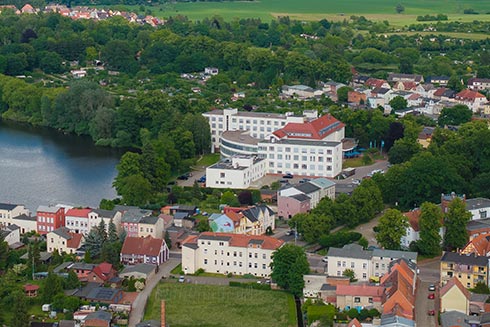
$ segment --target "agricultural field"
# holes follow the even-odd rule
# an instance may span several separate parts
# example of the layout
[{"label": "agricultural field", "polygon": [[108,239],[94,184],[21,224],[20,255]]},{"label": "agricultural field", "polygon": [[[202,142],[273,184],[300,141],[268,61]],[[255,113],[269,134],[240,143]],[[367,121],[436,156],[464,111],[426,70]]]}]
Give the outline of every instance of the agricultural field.
[{"label": "agricultural field", "polygon": [[166,303],[167,321],[170,326],[177,327],[211,326],[216,327],[240,327],[257,326],[282,327],[297,326],[294,300],[292,295],[279,291],[254,290],[235,287],[211,285],[202,285],[182,283],[160,283],[153,291],[146,308],[145,319],[160,319],[160,300],[165,299]]},{"label": "agricultural field", "polygon": [[[388,20],[391,25],[402,26],[415,23],[417,15],[434,14],[447,14],[450,21],[490,20],[490,2],[474,0],[415,0],[408,2],[396,0],[374,0],[367,2],[363,0],[346,0],[342,1],[330,0],[308,0],[304,1],[288,0],[259,0],[257,1],[234,1],[212,2],[183,2],[162,4],[151,8],[153,14],[160,17],[166,17],[178,15],[184,15],[193,20],[198,20],[216,15],[228,20],[236,18],[260,18],[265,21],[269,21],[280,16],[288,16],[294,19],[307,20],[319,20],[325,18],[329,20],[342,20],[347,18],[351,15],[362,15],[371,20],[381,21]],[[400,2],[406,10],[401,14],[396,14],[395,8]],[[470,8],[481,14],[478,15],[464,15],[463,11]]]}]

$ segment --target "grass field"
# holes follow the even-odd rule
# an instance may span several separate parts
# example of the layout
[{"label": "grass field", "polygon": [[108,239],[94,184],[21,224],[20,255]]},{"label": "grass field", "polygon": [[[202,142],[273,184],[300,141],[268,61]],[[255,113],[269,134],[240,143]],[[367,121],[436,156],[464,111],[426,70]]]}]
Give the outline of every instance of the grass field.
[{"label": "grass field", "polygon": [[[401,26],[416,23],[417,15],[434,14],[447,14],[450,21],[459,20],[459,21],[490,20],[490,15],[485,14],[490,11],[490,2],[483,0],[414,0],[410,1],[390,0],[346,0],[342,1],[332,0],[309,0],[305,1],[287,0],[259,0],[255,1],[241,1],[168,3],[164,5],[159,5],[152,8],[153,14],[160,17],[166,17],[178,15],[184,15],[193,20],[198,20],[216,15],[228,20],[236,18],[260,18],[266,21],[282,16],[289,16],[294,19],[307,20],[319,20],[325,18],[331,20],[342,20],[347,18],[351,15],[363,15],[369,19],[379,21],[388,20],[392,25]],[[400,2],[405,8],[404,14],[396,14],[395,7]],[[470,8],[480,13],[480,15],[464,15],[463,11]],[[138,10],[137,5],[133,9]]]},{"label": "grass field", "polygon": [[277,291],[266,291],[245,289],[236,287],[171,283],[160,283],[153,291],[146,308],[145,319],[160,319],[160,300],[165,298],[166,302],[167,321],[170,326],[177,327],[192,327],[196,326],[205,327],[244,327],[253,326],[282,327],[297,326],[293,296],[289,294]]}]

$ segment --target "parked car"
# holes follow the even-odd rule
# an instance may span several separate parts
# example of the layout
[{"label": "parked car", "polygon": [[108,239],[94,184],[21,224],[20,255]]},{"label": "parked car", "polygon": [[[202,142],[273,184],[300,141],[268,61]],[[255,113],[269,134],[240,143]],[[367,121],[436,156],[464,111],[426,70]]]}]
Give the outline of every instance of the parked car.
[{"label": "parked car", "polygon": [[353,179],[352,182],[352,184],[356,185],[360,185],[361,181],[358,179]]},{"label": "parked car", "polygon": [[287,173],[283,175],[283,178],[292,179],[293,177],[294,176],[290,173]]},{"label": "parked car", "polygon": [[323,262],[327,263],[328,261],[328,257],[323,257],[322,260]]},{"label": "parked car", "polygon": [[185,277],[184,276],[180,276],[178,280],[179,283],[184,283],[185,281]]},{"label": "parked car", "polygon": [[201,176],[198,180],[198,183],[205,183],[206,181],[206,175]]},{"label": "parked car", "polygon": [[278,181],[282,184],[289,184],[289,181],[285,179],[282,179]]},{"label": "parked car", "polygon": [[428,289],[430,292],[434,292],[436,289],[436,288],[434,284],[430,284],[428,288]]},{"label": "parked car", "polygon": [[434,316],[435,314],[435,310],[429,310],[428,313],[429,316]]},{"label": "parked car", "polygon": [[300,185],[301,183],[305,183],[310,181],[312,180],[308,178],[304,178],[299,181]]},{"label": "parked car", "polygon": [[428,298],[429,299],[435,299],[435,294],[433,293],[429,293]]},{"label": "parked car", "polygon": [[290,236],[295,234],[295,231],[293,230],[288,230],[286,233],[287,236]]},{"label": "parked car", "polygon": [[189,176],[186,174],[182,175],[181,175],[176,178],[179,180],[188,180]]}]

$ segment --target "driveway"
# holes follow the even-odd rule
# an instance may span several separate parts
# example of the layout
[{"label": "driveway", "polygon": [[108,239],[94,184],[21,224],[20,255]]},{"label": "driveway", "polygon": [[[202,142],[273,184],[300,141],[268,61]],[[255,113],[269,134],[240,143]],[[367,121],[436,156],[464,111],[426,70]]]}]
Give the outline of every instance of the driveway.
[{"label": "driveway", "polygon": [[151,293],[154,288],[158,283],[164,276],[169,276],[172,269],[176,267],[180,263],[180,259],[171,258],[159,267],[159,272],[152,277],[147,282],[145,289],[140,293],[132,304],[132,310],[129,319],[128,327],[134,327],[138,323],[142,321],[147,300]]}]

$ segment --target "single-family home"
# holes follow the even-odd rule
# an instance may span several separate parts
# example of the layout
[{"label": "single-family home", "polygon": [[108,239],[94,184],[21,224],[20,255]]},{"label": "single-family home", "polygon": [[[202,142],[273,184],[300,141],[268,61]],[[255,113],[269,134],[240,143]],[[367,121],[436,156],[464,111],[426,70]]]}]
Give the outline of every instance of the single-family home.
[{"label": "single-family home", "polygon": [[488,102],[487,98],[482,94],[476,91],[468,90],[463,90],[455,95],[455,101],[461,104],[468,106],[473,112],[474,113],[480,112],[483,108],[484,104]]},{"label": "single-family home", "polygon": [[7,242],[7,244],[11,247],[15,247],[14,244],[16,244],[20,243],[20,229],[17,225],[13,224],[12,224],[8,226],[0,226],[0,234],[2,237],[3,241]]},{"label": "single-family home", "polygon": [[447,85],[449,81],[449,77],[447,76],[429,76],[428,78],[427,76],[426,84],[434,84],[442,86],[447,86]]},{"label": "single-family home", "polygon": [[362,284],[358,285],[336,285],[336,306],[343,310],[349,310],[353,308],[360,310],[367,308],[374,308],[378,310],[382,310],[382,303],[384,299],[384,287],[377,285]]},{"label": "single-family home", "polygon": [[57,251],[61,254],[64,253],[70,254],[74,254],[81,246],[84,239],[83,234],[79,233],[72,232],[69,228],[65,227],[61,227],[46,234],[47,250],[50,253]]},{"label": "single-family home", "polygon": [[389,83],[385,80],[373,78],[370,78],[363,84],[367,87],[372,89],[381,88],[391,89],[391,87]]},{"label": "single-family home", "polygon": [[146,216],[141,218],[138,225],[139,230],[138,231],[138,237],[145,237],[150,236],[154,238],[164,238],[164,221],[156,216]]},{"label": "single-family home", "polygon": [[152,264],[157,266],[168,260],[169,256],[169,250],[164,240],[148,236],[143,238],[135,237],[126,237],[120,255],[120,260],[123,265],[132,265],[142,263]]},{"label": "single-family home", "polygon": [[348,269],[354,271],[355,276],[359,281],[366,282],[368,281],[371,274],[372,269],[371,267],[372,251],[367,251],[357,244],[349,244],[341,248],[330,247],[326,255],[327,265],[327,276],[342,276],[344,271]]},{"label": "single-family home", "polygon": [[488,234],[483,234],[473,238],[461,249],[460,253],[463,254],[470,254],[474,255],[487,257],[490,256],[490,235]]},{"label": "single-family home", "polygon": [[469,314],[470,298],[471,294],[461,283],[456,277],[453,277],[447,281],[447,283],[440,289],[440,311],[458,311],[465,314]]},{"label": "single-family home", "polygon": [[24,214],[20,215],[12,218],[12,223],[18,226],[19,226],[21,235],[31,232],[36,232],[37,230],[37,217],[35,216],[31,216]]},{"label": "single-family home", "polygon": [[187,274],[195,273],[199,269],[203,269],[208,272],[224,274],[231,273],[235,275],[241,275],[250,274],[262,277],[270,276],[271,270],[270,265],[272,258],[272,253],[283,245],[284,241],[269,236],[259,235],[246,235],[226,233],[222,233],[205,232],[198,235],[191,235],[184,242],[182,246],[182,269]]},{"label": "single-family home", "polygon": [[108,282],[115,277],[117,277],[117,271],[113,266],[112,264],[106,262],[102,262],[94,267],[92,271],[87,274],[87,281],[93,282],[104,283]]},{"label": "single-family home", "polygon": [[407,74],[395,73],[391,73],[389,74],[388,75],[388,82],[393,83],[395,83],[401,81],[415,82],[415,83],[419,84],[424,82],[424,79],[422,75],[414,74]]},{"label": "single-family home", "polygon": [[139,264],[127,266],[119,273],[119,277],[124,278],[142,279],[147,279],[153,276],[154,276],[156,269],[156,265],[146,264],[142,263],[144,264]]},{"label": "single-family home", "polygon": [[401,260],[393,265],[388,273],[383,276],[379,283],[385,287],[385,291],[384,295],[386,299],[383,303],[382,312],[385,316],[389,314],[402,317],[413,321],[415,317],[415,299],[416,277],[415,273],[404,260]]},{"label": "single-family home", "polygon": [[99,226],[100,222],[103,221],[107,232],[109,231],[109,224],[112,222],[115,226],[118,233],[121,229],[121,220],[122,214],[119,210],[115,210],[93,209],[88,215],[88,229],[90,230],[95,227]]},{"label": "single-family home", "polygon": [[490,79],[486,78],[469,78],[467,82],[468,89],[476,91],[479,91],[490,90]]},{"label": "single-family home", "polygon": [[87,327],[110,327],[111,325],[112,317],[112,313],[107,311],[100,310],[94,312],[87,315],[84,321],[84,326]]},{"label": "single-family home", "polygon": [[490,199],[484,198],[473,198],[471,199],[467,199],[465,200],[466,208],[472,215],[472,220],[490,218]]}]

